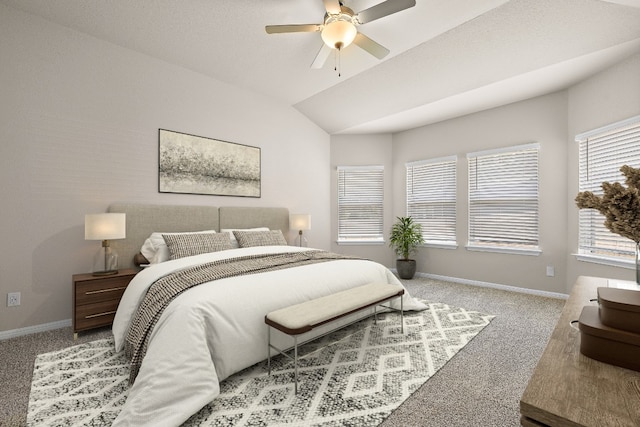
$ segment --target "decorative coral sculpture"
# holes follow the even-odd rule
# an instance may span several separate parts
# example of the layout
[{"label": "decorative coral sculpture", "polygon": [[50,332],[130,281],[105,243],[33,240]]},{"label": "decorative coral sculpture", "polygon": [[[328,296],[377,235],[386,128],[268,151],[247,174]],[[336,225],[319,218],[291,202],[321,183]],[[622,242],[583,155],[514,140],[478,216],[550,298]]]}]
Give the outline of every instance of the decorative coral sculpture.
[{"label": "decorative coral sculpture", "polygon": [[636,264],[637,270],[636,279],[640,284],[640,270],[638,270],[638,257],[640,249],[640,170],[624,164],[620,170],[626,178],[626,188],[618,182],[613,183],[603,182],[602,188],[605,194],[601,197],[587,191],[578,193],[575,199],[577,205],[580,209],[589,208],[598,210],[605,218],[604,225],[612,232],[628,238],[636,243]]}]

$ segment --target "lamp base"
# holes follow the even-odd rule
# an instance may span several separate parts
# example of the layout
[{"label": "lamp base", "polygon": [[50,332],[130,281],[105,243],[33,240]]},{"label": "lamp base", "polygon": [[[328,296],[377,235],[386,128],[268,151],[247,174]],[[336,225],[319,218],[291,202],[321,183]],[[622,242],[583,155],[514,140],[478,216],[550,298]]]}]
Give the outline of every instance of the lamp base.
[{"label": "lamp base", "polygon": [[308,247],[308,242],[306,238],[301,234],[300,234],[296,237],[295,242],[295,246],[304,247]]},{"label": "lamp base", "polygon": [[95,254],[93,262],[92,275],[97,276],[103,276],[114,275],[118,273],[118,256],[115,250],[114,250],[108,245],[100,248],[100,250]]},{"label": "lamp base", "polygon": [[106,276],[118,274],[119,271],[117,270],[109,270],[105,271],[97,271],[92,273],[93,276]]}]

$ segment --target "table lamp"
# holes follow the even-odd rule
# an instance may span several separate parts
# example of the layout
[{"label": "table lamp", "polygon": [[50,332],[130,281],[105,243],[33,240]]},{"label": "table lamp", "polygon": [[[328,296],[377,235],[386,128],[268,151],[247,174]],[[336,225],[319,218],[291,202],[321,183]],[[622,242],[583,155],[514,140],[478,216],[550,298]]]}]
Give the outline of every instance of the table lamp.
[{"label": "table lamp", "polygon": [[296,239],[295,244],[301,247],[307,247],[307,239],[303,235],[303,230],[311,230],[311,214],[291,214],[290,217],[290,228],[295,230],[299,230]]},{"label": "table lamp", "polygon": [[126,237],[126,215],[123,213],[103,213],[99,214],[89,214],[85,215],[85,240],[102,240],[102,247],[94,259],[94,263],[93,276],[99,276],[117,274],[117,254],[110,246],[109,240],[118,239],[122,239]]}]

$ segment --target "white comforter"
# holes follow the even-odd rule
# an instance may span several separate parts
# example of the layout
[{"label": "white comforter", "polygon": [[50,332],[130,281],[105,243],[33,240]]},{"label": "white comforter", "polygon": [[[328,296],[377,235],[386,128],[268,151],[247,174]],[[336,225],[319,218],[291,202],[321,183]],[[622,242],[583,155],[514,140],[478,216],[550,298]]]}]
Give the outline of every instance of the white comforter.
[{"label": "white comforter", "polygon": [[[151,334],[148,349],[135,382],[130,389],[126,403],[113,426],[178,426],[216,397],[219,393],[219,382],[233,374],[266,358],[267,338],[264,316],[270,311],[349,288],[372,282],[400,283],[388,269],[377,263],[364,260],[337,260],[253,275],[229,278],[199,285],[176,297],[166,308]],[[122,351],[130,322],[148,287],[159,278],[176,270],[218,259],[263,253],[276,253],[310,249],[285,246],[269,246],[236,249],[174,260],[151,266],[137,274],[126,289],[115,317],[113,327],[116,351]],[[403,300],[405,310],[423,310],[424,305],[405,293]],[[291,340],[284,336],[273,336],[274,343],[282,348],[292,346]]]}]

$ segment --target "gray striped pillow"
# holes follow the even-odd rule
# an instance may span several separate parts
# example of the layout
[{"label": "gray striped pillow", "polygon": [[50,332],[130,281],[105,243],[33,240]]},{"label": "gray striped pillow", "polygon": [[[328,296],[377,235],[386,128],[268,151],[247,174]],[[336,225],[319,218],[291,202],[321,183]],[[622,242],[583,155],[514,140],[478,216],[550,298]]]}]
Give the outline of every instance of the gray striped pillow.
[{"label": "gray striped pillow", "polygon": [[287,242],[282,233],[281,230],[257,231],[250,231],[234,230],[233,232],[238,242],[240,248],[259,246],[282,245],[287,245]]},{"label": "gray striped pillow", "polygon": [[233,248],[231,242],[229,235],[226,233],[195,233],[191,234],[162,234],[170,253],[170,259],[172,260],[195,255],[225,250]]}]

